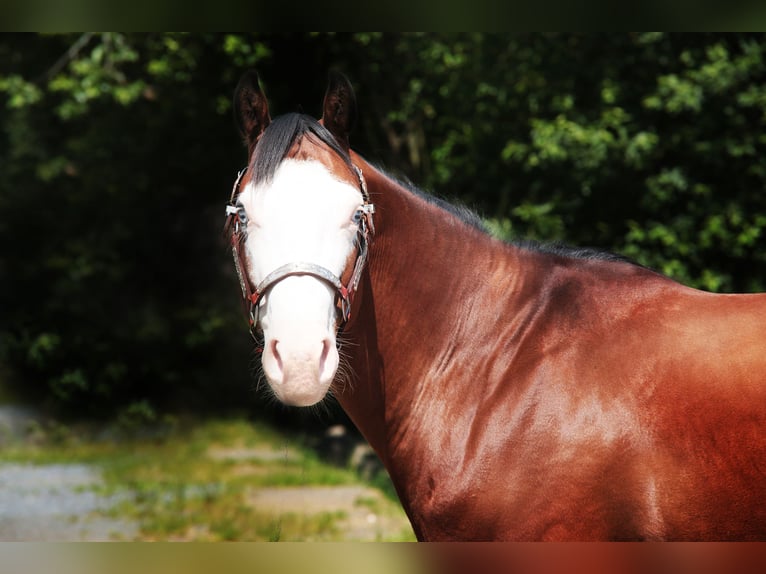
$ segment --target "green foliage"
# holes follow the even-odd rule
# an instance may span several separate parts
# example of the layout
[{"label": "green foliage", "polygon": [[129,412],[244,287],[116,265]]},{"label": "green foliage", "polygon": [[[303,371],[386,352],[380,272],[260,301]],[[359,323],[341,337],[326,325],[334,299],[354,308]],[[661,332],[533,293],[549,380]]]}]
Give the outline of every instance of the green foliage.
[{"label": "green foliage", "polygon": [[[0,331],[1,360],[11,366],[30,395],[69,411],[136,418],[156,407],[227,406],[249,396],[248,350],[241,331],[242,321],[221,232],[221,209],[230,181],[244,158],[227,109],[220,106],[219,95],[229,91],[240,69],[218,65],[226,59],[223,36],[85,34],[5,38],[1,50],[10,53],[15,69],[0,76],[0,119],[6,128],[0,179],[0,236],[3,275],[13,279],[0,285],[4,316]],[[200,133],[220,144],[205,145]]]},{"label": "green foliage", "polygon": [[37,103],[42,98],[42,92],[37,86],[30,82],[26,81],[19,75],[11,75],[0,78],[0,92],[5,92],[7,95],[7,107],[17,109]]},{"label": "green foliage", "polygon": [[766,290],[766,95],[765,36],[742,34],[380,34],[106,34],[8,35],[0,39],[0,165],[0,271],[11,280],[0,281],[0,359],[33,391],[66,408],[91,412],[126,412],[126,405],[146,405],[152,409],[174,404],[256,401],[247,382],[249,352],[238,305],[236,280],[220,235],[221,211],[234,175],[245,159],[231,120],[231,93],[244,67],[258,66],[275,115],[299,108],[317,116],[328,68],[344,70],[357,87],[360,120],[352,142],[361,153],[440,195],[464,202],[484,215],[494,233],[506,239],[527,237],[616,250],[693,286],[720,291]]},{"label": "green foliage", "polygon": [[[112,98],[116,103],[126,106],[136,101],[147,85],[142,79],[129,80],[124,69],[127,65],[138,60],[139,55],[123,34],[107,33],[101,35],[98,42],[91,42],[92,34],[85,34],[73,45],[79,53],[79,57],[70,59],[66,68],[51,78],[47,87],[50,92],[61,92],[65,95],[55,110],[64,121],[87,113],[94,101],[104,98]],[[92,49],[85,51],[92,44]]]}]

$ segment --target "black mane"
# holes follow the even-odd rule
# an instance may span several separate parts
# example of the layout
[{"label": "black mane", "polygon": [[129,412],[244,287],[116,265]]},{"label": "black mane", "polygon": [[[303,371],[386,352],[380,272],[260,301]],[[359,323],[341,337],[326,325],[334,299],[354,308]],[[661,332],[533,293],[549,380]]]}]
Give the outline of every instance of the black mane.
[{"label": "black mane", "polygon": [[[585,260],[596,260],[628,263],[634,265],[642,267],[639,263],[626,256],[595,248],[587,247],[575,247],[559,242],[548,243],[529,239],[508,240],[507,243],[520,249],[574,259]],[[489,235],[490,232],[483,220],[477,213],[464,205],[452,203],[435,195],[423,191],[406,179],[397,178],[387,174],[390,178],[394,179],[414,194],[428,202],[437,206],[458,218],[462,222]]]},{"label": "black mane", "polygon": [[[528,239],[506,241],[511,245],[524,250],[554,255],[569,258],[583,260],[596,260],[622,262],[640,266],[637,262],[625,256],[611,252],[589,247],[574,247],[558,242],[549,243]],[[389,178],[393,179],[412,193],[458,218],[462,222],[489,235],[489,230],[483,220],[477,213],[466,206],[461,204],[452,203],[444,199],[420,189],[407,179],[399,177],[386,173]]]},{"label": "black mane", "polygon": [[611,252],[589,247],[574,247],[559,242],[549,243],[540,242],[535,240],[513,240],[511,244],[521,249],[575,259],[588,260],[596,260],[628,263],[633,265],[642,266],[629,257]]},{"label": "black mane", "polygon": [[393,180],[410,192],[428,203],[435,205],[441,209],[451,214],[467,225],[486,233],[490,232],[481,217],[474,211],[468,207],[458,203],[454,203],[419,188],[408,179],[404,177],[394,175],[377,165],[375,165],[376,169],[384,173],[388,178]]},{"label": "black mane", "polygon": [[337,153],[353,172],[353,166],[349,155],[338,143],[332,134],[316,120],[309,115],[298,113],[290,113],[275,118],[264,131],[256,146],[248,169],[256,181],[270,181],[279,165],[283,161],[297,139],[305,135],[313,135]]}]

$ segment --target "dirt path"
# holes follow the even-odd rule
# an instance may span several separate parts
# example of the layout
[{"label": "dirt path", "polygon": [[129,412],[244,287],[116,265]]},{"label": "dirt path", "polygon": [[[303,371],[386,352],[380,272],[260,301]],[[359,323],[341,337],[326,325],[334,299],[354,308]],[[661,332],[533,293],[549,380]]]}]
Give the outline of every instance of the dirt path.
[{"label": "dirt path", "polygon": [[254,490],[247,499],[248,504],[262,511],[271,511],[277,516],[293,513],[300,514],[337,513],[341,516],[334,524],[335,528],[344,533],[343,540],[354,541],[373,541],[396,538],[401,535],[409,526],[408,521],[399,515],[393,515],[386,510],[389,503],[378,490],[362,486],[317,486],[315,487],[293,487],[265,488]]},{"label": "dirt path", "polygon": [[[285,515],[334,515],[333,528],[343,534],[343,539],[349,541],[372,541],[397,539],[411,528],[408,521],[395,503],[387,498],[380,490],[362,485],[343,485],[335,486],[252,487],[245,497],[245,504],[256,510],[272,514],[277,521]],[[298,460],[299,456],[288,447],[279,449],[264,445],[259,447],[211,448],[206,455],[214,459],[245,463],[249,461],[279,461],[286,462]]]}]

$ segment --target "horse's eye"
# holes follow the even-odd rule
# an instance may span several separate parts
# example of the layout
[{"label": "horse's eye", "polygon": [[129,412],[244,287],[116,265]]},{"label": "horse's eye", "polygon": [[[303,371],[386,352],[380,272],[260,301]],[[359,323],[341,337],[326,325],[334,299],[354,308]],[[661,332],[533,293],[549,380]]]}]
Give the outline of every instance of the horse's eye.
[{"label": "horse's eye", "polygon": [[361,221],[363,216],[363,211],[361,208],[356,210],[352,218],[353,223],[358,225]]},{"label": "horse's eye", "polygon": [[238,220],[241,225],[246,225],[248,220],[247,214],[244,208],[245,207],[239,206],[237,209],[237,214]]}]

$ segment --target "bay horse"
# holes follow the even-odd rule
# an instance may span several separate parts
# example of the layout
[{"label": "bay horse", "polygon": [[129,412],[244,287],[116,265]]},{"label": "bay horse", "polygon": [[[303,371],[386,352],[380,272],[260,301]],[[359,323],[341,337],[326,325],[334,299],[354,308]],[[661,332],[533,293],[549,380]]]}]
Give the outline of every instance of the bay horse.
[{"label": "bay horse", "polygon": [[347,78],[331,73],[320,121],[296,112],[272,119],[256,72],[248,72],[241,78],[234,96],[235,116],[249,154],[248,167],[238,176],[227,211],[235,261],[253,329],[262,340],[262,368],[273,394],[287,405],[312,406],[331,392],[386,466],[418,540],[766,540],[766,294],[713,294],[689,288],[644,267],[596,251],[503,242],[488,235],[476,218],[396,180],[349,148],[349,136],[356,117],[356,98]]}]

